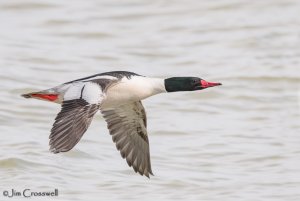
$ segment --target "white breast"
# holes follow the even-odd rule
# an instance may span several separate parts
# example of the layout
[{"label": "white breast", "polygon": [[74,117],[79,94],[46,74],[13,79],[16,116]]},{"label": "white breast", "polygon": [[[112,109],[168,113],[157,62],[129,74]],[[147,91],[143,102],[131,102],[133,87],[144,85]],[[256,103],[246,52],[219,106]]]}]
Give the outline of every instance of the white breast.
[{"label": "white breast", "polygon": [[103,103],[103,107],[107,107],[115,105],[124,104],[128,103],[126,102],[131,102],[141,100],[153,95],[160,93],[166,92],[164,84],[164,79],[154,78],[150,78],[139,76],[133,76],[129,79],[125,77],[119,82],[109,88],[106,93],[106,98]]}]

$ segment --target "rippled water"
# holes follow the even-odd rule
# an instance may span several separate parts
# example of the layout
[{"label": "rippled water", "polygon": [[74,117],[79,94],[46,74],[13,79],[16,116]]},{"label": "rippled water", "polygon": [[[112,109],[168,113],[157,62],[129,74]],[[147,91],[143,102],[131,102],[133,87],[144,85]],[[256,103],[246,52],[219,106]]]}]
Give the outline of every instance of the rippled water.
[{"label": "rippled water", "polygon": [[[0,0],[0,7],[0,171],[0,200],[7,200],[2,191],[14,189],[20,191],[27,187],[38,192],[58,188],[60,195],[53,200],[224,200],[250,201],[257,200],[300,200],[300,123],[300,28],[299,12],[300,4],[299,0],[271,0],[261,1],[221,0],[215,1],[181,0],[123,0],[90,1],[34,0]],[[152,168],[155,175],[150,180],[134,173],[116,150],[102,117],[98,115],[78,145],[70,152],[56,155],[48,152],[48,135],[55,117],[60,109],[59,105],[35,100],[27,100],[20,97],[20,93],[48,88],[73,79],[113,70],[126,70],[149,76],[161,77],[182,76],[199,76],[210,81],[220,81],[224,86],[196,92],[165,94],[155,96],[144,101],[148,114]],[[14,196],[14,200],[24,198]]]}]

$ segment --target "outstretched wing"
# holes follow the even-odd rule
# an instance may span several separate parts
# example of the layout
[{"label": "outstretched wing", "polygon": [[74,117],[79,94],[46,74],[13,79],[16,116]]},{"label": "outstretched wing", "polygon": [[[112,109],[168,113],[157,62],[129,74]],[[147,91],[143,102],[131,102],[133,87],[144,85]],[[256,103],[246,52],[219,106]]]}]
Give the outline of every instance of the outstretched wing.
[{"label": "outstretched wing", "polygon": [[149,178],[149,174],[153,175],[151,168],[150,156],[149,149],[149,143],[146,129],[147,125],[146,114],[143,106],[140,101],[117,107],[119,108],[107,109],[103,109],[102,113],[108,125],[109,130],[113,140],[116,144],[117,149],[120,151],[122,157],[125,158],[129,166],[132,166],[135,172],[139,172],[141,175],[145,175]]},{"label": "outstretched wing", "polygon": [[95,113],[98,111],[100,103],[102,99],[101,95],[102,93],[101,87],[94,83],[91,84],[87,83],[82,83],[70,87],[65,93],[61,111],[58,114],[53,125],[49,138],[50,150],[55,153],[61,152],[65,152],[71,150],[79,141],[89,126]]}]

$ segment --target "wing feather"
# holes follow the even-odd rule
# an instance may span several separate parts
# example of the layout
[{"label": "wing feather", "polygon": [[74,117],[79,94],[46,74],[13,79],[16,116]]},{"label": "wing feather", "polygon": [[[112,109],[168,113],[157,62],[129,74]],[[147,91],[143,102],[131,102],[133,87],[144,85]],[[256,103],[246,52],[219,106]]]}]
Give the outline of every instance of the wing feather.
[{"label": "wing feather", "polygon": [[151,167],[149,146],[149,142],[146,127],[147,123],[146,117],[146,113],[142,104],[140,101],[120,106],[118,108],[106,109],[102,109],[102,113],[108,125],[108,128],[112,137],[113,142],[115,142],[118,150],[119,150],[122,157],[125,158],[128,165],[133,167],[134,171],[142,175],[149,177],[149,174],[153,175]]},{"label": "wing feather", "polygon": [[[101,91],[100,87],[93,84],[82,84],[80,89],[77,85],[67,91],[65,95],[65,99],[62,103],[62,108],[56,117],[49,137],[50,141],[49,143],[51,151],[55,153],[64,152],[68,151],[74,147],[79,141],[89,126],[95,113],[99,110],[101,100]],[[76,93],[80,95],[81,96],[76,96]]]}]

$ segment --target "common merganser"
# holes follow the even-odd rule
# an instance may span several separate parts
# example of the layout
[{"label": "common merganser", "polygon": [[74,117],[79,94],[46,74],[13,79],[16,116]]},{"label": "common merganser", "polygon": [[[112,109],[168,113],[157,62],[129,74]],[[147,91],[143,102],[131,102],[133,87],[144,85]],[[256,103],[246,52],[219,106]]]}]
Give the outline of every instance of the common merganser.
[{"label": "common merganser", "polygon": [[33,98],[57,103],[63,105],[55,120],[49,138],[50,151],[54,153],[66,152],[72,149],[79,141],[89,126],[95,113],[100,110],[107,123],[113,141],[120,152],[122,157],[126,159],[128,165],[133,167],[134,171],[149,178],[149,174],[153,175],[151,167],[147,129],[147,124],[146,113],[141,101],[146,98],[160,93],[182,91],[188,91],[201,90],[210,87],[221,85],[221,83],[215,83],[209,82],[197,77],[173,77],[165,79],[157,78],[150,78],[126,71],[114,71],[94,75],[68,82],[46,90],[21,95],[26,98]]}]

